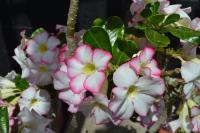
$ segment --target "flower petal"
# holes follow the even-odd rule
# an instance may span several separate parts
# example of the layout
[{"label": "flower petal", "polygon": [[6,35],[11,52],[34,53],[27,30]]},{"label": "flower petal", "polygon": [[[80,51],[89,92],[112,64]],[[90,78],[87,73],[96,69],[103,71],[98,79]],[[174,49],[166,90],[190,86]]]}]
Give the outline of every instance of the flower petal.
[{"label": "flower petal", "polygon": [[85,89],[86,89],[94,94],[98,93],[101,89],[102,88],[106,78],[106,76],[104,72],[95,72],[95,73],[91,75],[85,80],[84,85]]},{"label": "flower petal", "polygon": [[46,42],[48,38],[48,34],[45,30],[44,32],[38,33],[35,35],[34,40],[39,44],[41,44],[46,43]]},{"label": "flower petal", "polygon": [[60,40],[53,36],[51,36],[50,38],[49,36],[47,43],[48,49],[53,50],[57,47],[57,45],[61,44],[60,43]]},{"label": "flower petal", "polygon": [[81,74],[82,70],[84,66],[80,61],[75,58],[71,58],[67,60],[68,72],[69,77],[72,78],[80,74]]},{"label": "flower petal", "polygon": [[130,68],[128,63],[126,64],[124,64],[121,66],[114,72],[113,77],[113,82],[114,82],[116,86],[121,87],[129,87],[134,84],[138,77],[137,76],[135,72]]},{"label": "flower petal", "polygon": [[93,62],[99,71],[100,70],[105,70],[108,66],[109,61],[112,57],[112,55],[108,52],[101,49],[95,49],[93,55],[93,60],[92,58]]},{"label": "flower petal", "polygon": [[59,90],[64,89],[69,87],[69,81],[70,81],[66,72],[60,71],[58,71],[54,73],[54,82],[53,80],[54,84],[54,88],[57,90]]},{"label": "flower petal", "polygon": [[157,61],[153,59],[154,60],[150,60],[152,61],[148,64],[148,66],[151,70],[151,76],[154,77],[159,77],[161,73],[161,70],[158,68]]},{"label": "flower petal", "polygon": [[139,57],[141,62],[143,63],[147,63],[150,62],[153,57],[153,56],[155,52],[153,48],[149,48],[148,47],[144,48],[144,50],[140,53]]},{"label": "flower petal", "polygon": [[75,77],[71,79],[70,83],[70,87],[73,92],[77,94],[80,94],[84,89],[85,91],[85,89],[84,85],[83,85],[86,79],[86,75],[82,74],[81,74],[79,75],[78,75]]},{"label": "flower petal", "polygon": [[42,57],[42,61],[47,64],[49,64],[53,62],[54,60],[55,62],[55,53],[56,52],[49,51],[45,52],[45,53]]},{"label": "flower petal", "polygon": [[192,92],[192,91],[195,87],[193,83],[191,82],[192,83],[188,83],[184,85],[183,90],[184,93],[187,98],[189,98]]},{"label": "flower petal", "polygon": [[94,114],[96,124],[102,124],[110,121],[109,114],[106,112],[105,112],[99,108],[97,106],[94,110],[93,116]]},{"label": "flower petal", "polygon": [[189,62],[186,62],[182,65],[181,70],[181,74],[184,79],[186,82],[190,82],[190,81],[194,80],[200,76],[200,70],[199,63],[196,63],[192,61],[187,61]]},{"label": "flower petal", "polygon": [[125,119],[129,119],[132,115],[134,111],[134,106],[132,102],[133,101],[131,101],[127,99],[119,99],[115,98],[113,99],[112,99],[109,105],[110,110],[114,113],[114,115],[117,119],[121,119],[121,120]]},{"label": "flower petal", "polygon": [[134,99],[134,105],[135,113],[136,111],[139,115],[144,116],[146,116],[150,108],[150,107],[153,103],[155,99],[156,98],[154,98],[151,96],[143,94],[138,94]]},{"label": "flower petal", "polygon": [[137,74],[140,74],[141,70],[141,63],[139,57],[137,57],[133,58],[130,62],[130,66],[134,69]]},{"label": "flower petal", "polygon": [[164,92],[165,88],[164,83],[162,79],[152,78],[145,77],[141,77],[136,83],[135,86],[137,86],[139,90],[139,92],[145,94],[153,96],[162,95]]},{"label": "flower petal", "polygon": [[173,133],[175,133],[177,130],[181,125],[179,118],[178,120],[176,120],[169,122],[169,125]]},{"label": "flower petal", "polygon": [[84,64],[87,63],[91,63],[92,61],[92,57],[93,51],[91,47],[87,45],[82,45],[78,47],[75,52],[75,56],[80,62]]},{"label": "flower petal", "polygon": [[85,96],[85,92],[81,92],[80,94],[76,94],[72,92],[74,91],[68,90],[64,91],[59,93],[59,99],[63,100],[64,102],[73,104],[77,105],[81,103]]},{"label": "flower petal", "polygon": [[35,104],[34,105],[33,107],[32,105],[32,109],[34,109],[38,114],[42,115],[47,114],[50,110],[51,105],[50,102],[46,102],[40,101]]},{"label": "flower petal", "polygon": [[28,99],[33,99],[35,97],[36,93],[36,89],[34,87],[30,87],[28,88],[24,91],[23,92],[21,96],[23,97],[21,98]]},{"label": "flower petal", "polygon": [[30,40],[27,41],[27,47],[26,52],[30,55],[36,54],[35,53],[38,49],[38,45],[35,41],[30,39]]}]

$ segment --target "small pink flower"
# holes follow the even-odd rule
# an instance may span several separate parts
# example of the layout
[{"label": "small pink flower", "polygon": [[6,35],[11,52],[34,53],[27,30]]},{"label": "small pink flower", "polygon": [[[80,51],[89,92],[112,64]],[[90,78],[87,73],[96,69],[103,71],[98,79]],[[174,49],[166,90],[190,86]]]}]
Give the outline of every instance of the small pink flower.
[{"label": "small pink flower", "polygon": [[112,55],[108,52],[101,49],[96,49],[92,50],[92,48],[90,46],[86,45],[81,45],[76,49],[74,57],[71,58],[67,60],[68,71],[68,75],[70,78],[70,86],[71,90],[75,93],[79,93],[83,91],[83,90],[87,90],[95,94],[99,92],[103,85],[106,78],[105,71],[107,69],[109,61],[112,57]]},{"label": "small pink flower", "polygon": [[49,91],[47,91],[43,89],[39,89],[38,91],[38,88],[32,86],[32,87],[27,88],[22,94],[21,96],[21,100],[20,98],[18,102],[20,109],[21,110],[23,110],[23,108],[28,108],[31,112],[31,110],[35,110],[37,113],[41,115],[46,114],[50,111],[51,104],[50,103],[50,96],[48,92]]},{"label": "small pink flower", "polygon": [[70,90],[69,85],[70,80],[67,74],[67,66],[64,64],[62,64],[60,70],[56,71],[53,76],[54,78],[53,82],[54,84],[54,88],[59,91],[60,91],[59,94],[59,99],[60,99],[69,105],[68,111],[73,112],[71,113],[75,113],[77,112],[79,108],[79,104],[81,103],[85,96],[85,91],[80,92],[82,93],[76,94],[72,91]]},{"label": "small pink flower", "polygon": [[59,49],[59,64],[60,64],[64,63],[66,58],[67,58],[68,47],[67,44],[64,44],[64,46],[60,48]]},{"label": "small pink flower", "polygon": [[60,43],[60,42],[56,37],[52,36],[49,37],[48,33],[46,31],[42,31],[44,32],[37,33],[33,39],[29,39],[27,42],[27,47],[26,51],[30,57],[33,61],[34,62],[39,63],[43,63],[48,64],[54,62],[56,57],[57,57],[57,51],[58,53],[57,45],[61,44]]},{"label": "small pink flower", "polygon": [[85,116],[89,116],[87,115],[94,117],[95,121],[95,122],[97,125],[102,124],[104,124],[111,121],[116,125],[120,123],[122,121],[120,120],[116,120],[112,117],[112,113],[108,107],[109,103],[109,101],[107,97],[108,96],[106,96],[102,94],[100,94],[96,95],[93,99],[93,97],[90,97],[84,100],[82,104],[80,106],[80,110]]},{"label": "small pink flower", "polygon": [[133,58],[130,62],[131,68],[132,66],[134,70],[135,70],[137,74],[146,75],[144,76],[158,77],[159,79],[161,72],[161,71],[158,67],[156,60],[154,59],[153,58],[155,52],[154,49],[150,48],[145,48],[137,57]]},{"label": "small pink flower", "polygon": [[130,67],[129,63],[127,63],[122,65],[117,69],[113,75],[113,81],[117,87],[116,87],[112,90],[113,96],[109,105],[109,107],[112,111],[114,113],[115,117],[121,119],[121,120],[125,119],[129,119],[132,115],[134,111],[141,116],[146,116],[151,106],[154,102],[155,101],[155,97],[160,96],[164,93],[164,88],[165,88],[163,80],[158,78],[144,77],[138,77],[134,70]]}]

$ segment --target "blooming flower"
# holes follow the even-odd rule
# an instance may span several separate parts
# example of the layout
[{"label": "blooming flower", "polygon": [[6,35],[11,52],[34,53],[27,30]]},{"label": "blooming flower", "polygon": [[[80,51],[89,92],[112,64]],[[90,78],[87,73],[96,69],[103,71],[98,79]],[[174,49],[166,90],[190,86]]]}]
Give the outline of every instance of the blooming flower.
[{"label": "blooming flower", "polygon": [[33,62],[28,58],[27,58],[25,53],[23,49],[19,46],[15,49],[15,56],[12,57],[17,61],[20,66],[22,70],[22,78],[24,78],[26,79],[33,84],[42,85],[47,85],[51,83],[52,83],[52,79],[51,74],[57,69],[58,65],[56,61],[54,63],[46,65],[47,64],[36,64]]},{"label": "blooming flower", "polygon": [[200,111],[199,107],[193,107],[191,111],[192,120],[193,130],[195,132],[200,132]]},{"label": "blooming flower", "polygon": [[112,114],[108,107],[109,102],[108,98],[104,95],[103,94],[99,94],[100,95],[96,95],[94,98],[90,97],[84,100],[82,104],[80,106],[80,111],[84,113],[87,117],[89,115],[94,117],[96,124],[103,124],[111,121],[115,124],[119,124],[121,121],[119,120],[115,120],[112,116]]},{"label": "blooming flower", "polygon": [[60,91],[59,94],[59,99],[60,99],[69,105],[68,111],[73,112],[71,113],[75,113],[77,112],[79,108],[79,104],[80,104],[85,96],[85,91],[80,92],[82,93],[76,94],[72,91],[69,88],[69,84],[70,80],[67,74],[67,66],[64,64],[62,64],[60,70],[59,70],[55,72],[53,78],[54,76],[53,84],[54,82],[54,88],[59,91]]},{"label": "blooming flower", "polygon": [[30,56],[33,62],[39,63],[43,63],[48,64],[54,62],[54,60],[56,56],[58,51],[57,46],[58,44],[59,46],[60,42],[56,37],[52,36],[49,37],[47,32],[45,31],[37,33],[33,39],[29,39],[27,42],[27,47],[26,51]]},{"label": "blooming flower", "polygon": [[196,58],[190,61],[188,61],[182,64],[181,71],[182,78],[185,80],[186,84],[185,83],[183,90],[184,90],[184,94],[188,97],[186,98],[189,98],[191,93],[194,89],[199,89],[200,87],[200,78],[199,80],[200,74],[200,69],[199,64],[200,66],[200,60]]},{"label": "blooming flower", "polygon": [[113,112],[116,117],[120,119],[129,119],[132,115],[134,111],[140,115],[142,116],[146,116],[149,109],[155,100],[155,97],[158,96],[162,95],[164,91],[164,84],[162,79],[147,77],[138,77],[134,70],[130,67],[129,63],[126,63],[121,66],[117,69],[113,75],[113,80],[116,86],[112,91],[113,95],[113,99],[111,101],[109,105],[109,107]]},{"label": "blooming flower", "polygon": [[39,89],[33,86],[32,86],[28,88],[22,93],[21,98],[18,102],[20,109],[20,110],[24,110],[22,109],[25,108],[25,107],[31,111],[31,110],[35,110],[37,113],[41,115],[46,114],[49,112],[51,104],[50,103],[50,97],[49,93],[45,90]]},{"label": "blooming flower", "polygon": [[71,58],[67,60],[68,72],[68,74],[70,78],[70,86],[71,90],[75,93],[79,93],[83,91],[83,90],[87,90],[95,94],[96,93],[98,93],[102,87],[106,78],[105,71],[107,69],[108,65],[108,63],[111,58],[112,57],[110,53],[100,49],[96,49],[92,50],[90,46],[86,45],[81,45],[76,49],[74,57]]},{"label": "blooming flower", "polygon": [[39,115],[38,113],[34,111],[35,110],[29,111],[25,106],[25,109],[24,107],[22,111],[21,109],[21,111],[18,115],[18,117],[21,123],[21,127],[19,129],[20,133],[54,133],[53,131],[47,128],[48,124],[52,121],[51,120]]},{"label": "blooming flower", "polygon": [[140,55],[134,58],[130,61],[130,64],[134,69],[137,73],[137,74],[141,74],[147,76],[156,77],[160,77],[161,72],[159,68],[158,67],[157,63],[155,59],[153,59],[153,56],[155,52],[154,49],[150,48],[146,48],[139,54]]},{"label": "blooming flower", "polygon": [[179,114],[179,118],[176,120],[169,122],[169,125],[171,129],[173,132],[174,133],[179,129],[177,128],[183,128],[186,133],[191,132],[191,127],[192,129],[189,119],[189,110],[187,104],[188,103],[184,103],[184,104]]}]

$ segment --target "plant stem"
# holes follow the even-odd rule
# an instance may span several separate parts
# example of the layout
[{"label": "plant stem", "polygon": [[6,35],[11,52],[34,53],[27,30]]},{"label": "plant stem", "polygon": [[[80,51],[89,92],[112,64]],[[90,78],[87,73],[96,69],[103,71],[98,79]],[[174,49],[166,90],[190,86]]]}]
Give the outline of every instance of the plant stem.
[{"label": "plant stem", "polygon": [[73,52],[75,48],[75,44],[76,45],[74,41],[75,28],[77,15],[78,10],[79,0],[70,0],[70,5],[68,13],[67,23],[67,27],[66,38],[69,50],[69,54],[70,56]]}]

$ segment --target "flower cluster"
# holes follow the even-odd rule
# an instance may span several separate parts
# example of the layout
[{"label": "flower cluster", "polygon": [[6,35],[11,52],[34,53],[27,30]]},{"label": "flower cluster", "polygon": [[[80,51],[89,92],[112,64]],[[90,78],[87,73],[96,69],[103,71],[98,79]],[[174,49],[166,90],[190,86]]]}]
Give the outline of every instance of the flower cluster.
[{"label": "flower cluster", "polygon": [[[18,133],[55,133],[49,127],[55,126],[50,123],[55,117],[55,123],[60,126],[60,108],[62,105],[58,99],[68,105],[66,112],[74,113],[81,112],[87,117],[93,117],[97,125],[111,122],[115,125],[118,125],[125,120],[130,120],[138,122],[151,132],[156,132],[161,128],[173,132],[200,132],[200,64],[199,54],[197,50],[200,43],[200,18],[191,19],[188,14],[191,12],[191,8],[182,8],[181,4],[171,5],[169,0],[133,0],[130,9],[133,17],[129,23],[129,27],[125,27],[121,19],[117,17],[111,17],[106,20],[99,19],[95,20],[89,29],[74,33],[74,36],[69,37],[65,26],[57,25],[57,34],[50,34],[45,30],[41,28],[37,29],[30,37],[25,36],[25,31],[21,31],[21,44],[14,50],[15,54],[13,58],[20,66],[22,70],[21,74],[17,74],[13,71],[4,77],[0,77],[0,111],[2,123],[0,127],[0,131],[10,132],[15,131],[17,125]],[[3,130],[1,128],[5,126]]]}]

